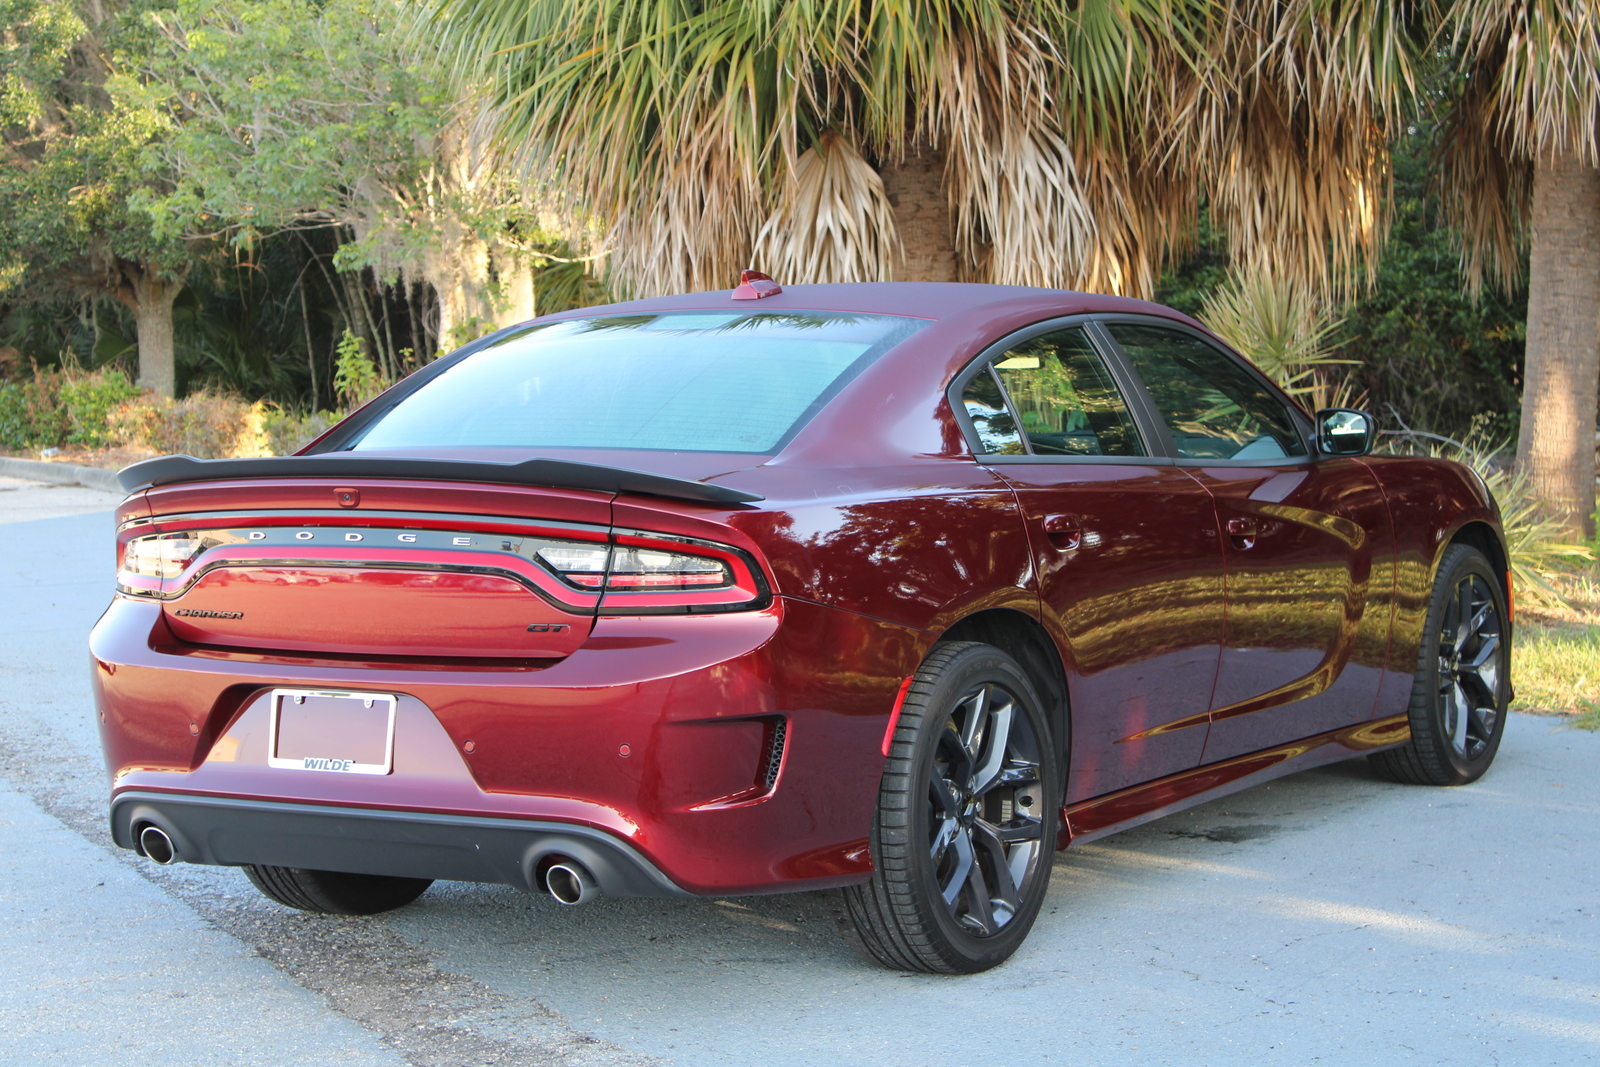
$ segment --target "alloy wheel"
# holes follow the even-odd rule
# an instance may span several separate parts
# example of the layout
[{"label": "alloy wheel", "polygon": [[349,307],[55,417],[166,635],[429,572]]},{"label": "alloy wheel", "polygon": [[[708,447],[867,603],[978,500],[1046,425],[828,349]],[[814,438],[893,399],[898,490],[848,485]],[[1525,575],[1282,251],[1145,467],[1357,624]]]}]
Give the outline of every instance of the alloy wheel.
[{"label": "alloy wheel", "polygon": [[1044,851],[1039,741],[1013,695],[1000,685],[984,682],[956,702],[938,738],[929,785],[929,847],[937,884],[945,905],[956,924],[972,936],[987,937],[996,934],[1023,910],[1022,886],[1031,884],[1030,874]]},{"label": "alloy wheel", "polygon": [[1504,653],[1500,615],[1494,595],[1482,576],[1469,573],[1459,578],[1444,614],[1439,640],[1438,663],[1439,706],[1443,716],[1443,730],[1460,758],[1471,761],[1483,753],[1495,736]]}]

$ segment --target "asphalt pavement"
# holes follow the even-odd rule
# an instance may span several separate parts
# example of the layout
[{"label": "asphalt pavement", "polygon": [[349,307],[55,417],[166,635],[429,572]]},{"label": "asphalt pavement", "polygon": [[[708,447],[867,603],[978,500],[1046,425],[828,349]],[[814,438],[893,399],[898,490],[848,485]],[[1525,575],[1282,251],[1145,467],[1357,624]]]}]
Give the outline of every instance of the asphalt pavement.
[{"label": "asphalt pavement", "polygon": [[1382,783],[1360,761],[1303,773],[1057,856],[1050,896],[1031,938],[1008,965],[967,979],[896,974],[861,962],[838,937],[831,894],[694,901],[605,901],[575,909],[499,887],[439,883],[410,908],[369,920],[304,916],[266,901],[233,869],[152,865],[110,845],[103,814],[107,788],[88,694],[85,637],[111,589],[111,494],[3,480],[0,488],[0,960],[0,1064],[153,1064],[676,1065],[938,1067],[985,1064],[1588,1064],[1600,1059],[1600,737],[1542,718],[1513,715],[1497,764],[1479,784],[1447,791]]}]

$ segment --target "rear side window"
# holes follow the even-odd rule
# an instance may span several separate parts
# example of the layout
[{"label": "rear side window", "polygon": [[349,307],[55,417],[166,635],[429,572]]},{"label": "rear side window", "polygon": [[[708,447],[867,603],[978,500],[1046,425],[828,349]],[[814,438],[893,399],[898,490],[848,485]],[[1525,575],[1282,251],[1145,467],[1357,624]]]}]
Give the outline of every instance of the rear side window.
[{"label": "rear side window", "polygon": [[579,319],[534,326],[461,360],[383,414],[354,446],[358,450],[453,446],[476,447],[638,449],[766,453],[778,450],[842,386],[884,352],[925,325],[924,320],[893,316],[807,312],[681,312]]},{"label": "rear side window", "polygon": [[1173,330],[1109,322],[1108,329],[1144,383],[1171,434],[1180,457],[1266,462],[1306,456],[1306,447],[1285,402],[1220,350],[1193,336]]},{"label": "rear side window", "polygon": [[1146,453],[1130,412],[1106,366],[1081,329],[1071,328],[1038,336],[1018,344],[992,360],[963,390],[964,405],[984,451],[996,455],[1080,456],[1142,456]]}]

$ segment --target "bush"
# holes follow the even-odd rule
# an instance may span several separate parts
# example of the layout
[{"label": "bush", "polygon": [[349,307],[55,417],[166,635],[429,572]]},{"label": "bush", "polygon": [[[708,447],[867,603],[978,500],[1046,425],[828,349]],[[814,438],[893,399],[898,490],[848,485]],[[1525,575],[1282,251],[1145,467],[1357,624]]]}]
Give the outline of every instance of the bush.
[{"label": "bush", "polygon": [[335,364],[334,383],[339,395],[351,409],[358,408],[377,396],[392,384],[381,373],[373,360],[365,354],[363,341],[346,329],[338,345]]},{"label": "bush", "polygon": [[342,413],[324,411],[301,414],[277,408],[268,408],[264,413],[263,427],[270,455],[292,455],[342,419]]},{"label": "bush", "polygon": [[63,442],[70,431],[71,422],[59,399],[60,373],[35,369],[31,379],[0,383],[0,445],[17,451],[57,445]]},{"label": "bush", "polygon": [[1331,355],[1334,336],[1343,321],[1302,285],[1258,267],[1236,272],[1204,299],[1197,317],[1216,334],[1245,356],[1290,394],[1314,410],[1324,407],[1355,406],[1348,372],[1333,375],[1332,367],[1355,362]]},{"label": "bush", "polygon": [[109,443],[108,418],[111,412],[125,402],[139,395],[139,391],[121,371],[104,370],[78,375],[62,375],[59,388],[59,402],[69,421],[71,429],[64,442],[100,447]]},{"label": "bush", "polygon": [[147,447],[159,453],[185,454],[199,458],[241,458],[271,455],[265,426],[268,410],[263,402],[248,404],[235,398],[203,391],[178,400],[147,393],[119,405],[108,417],[108,437],[116,444],[133,447]]}]

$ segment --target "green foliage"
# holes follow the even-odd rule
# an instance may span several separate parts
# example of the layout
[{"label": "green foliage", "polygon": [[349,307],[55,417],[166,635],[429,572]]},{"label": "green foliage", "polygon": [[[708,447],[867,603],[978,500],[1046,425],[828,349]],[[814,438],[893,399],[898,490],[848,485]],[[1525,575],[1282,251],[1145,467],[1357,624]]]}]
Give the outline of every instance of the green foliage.
[{"label": "green foliage", "polygon": [[1225,233],[1213,224],[1210,209],[1202,204],[1199,215],[1194,242],[1187,254],[1180,257],[1170,264],[1160,277],[1154,299],[1192,317],[1199,317],[1207,300],[1228,283],[1232,271]]},{"label": "green foliage", "polygon": [[1370,393],[1372,410],[1392,421],[1396,413],[1405,425],[1457,437],[1470,433],[1475,418],[1488,413],[1496,436],[1515,437],[1520,412],[1521,368],[1525,336],[1526,296],[1484,291],[1476,303],[1464,293],[1457,239],[1445,225],[1434,193],[1427,146],[1432,133],[1422,127],[1395,145],[1395,220],[1373,288],[1345,309],[1340,353],[1359,362],[1358,382]]},{"label": "green foliage", "polygon": [[0,383],[0,446],[18,451],[75,444],[98,447],[111,443],[107,425],[113,412],[140,394],[124,374],[114,369],[86,372],[70,367],[64,370],[37,368],[29,379]]},{"label": "green foliage", "polygon": [[341,398],[352,408],[365,404],[387,388],[390,383],[384,379],[373,360],[365,354],[363,341],[347,330],[338,344],[335,365],[334,384]]},{"label": "green foliage", "polygon": [[72,426],[64,442],[97,447],[108,444],[107,421],[110,413],[123,403],[139,395],[139,391],[121,371],[111,370],[62,379],[59,390],[59,402]]},{"label": "green foliage", "polygon": [[16,451],[59,445],[70,431],[70,421],[59,400],[59,374],[48,371],[36,371],[32,377],[21,381],[0,383],[0,446]]},{"label": "green foliage", "polygon": [[[1394,144],[1394,222],[1373,284],[1338,310],[1339,325],[1327,336],[1328,347],[1355,365],[1352,376],[1355,390],[1366,394],[1364,405],[1392,425],[1459,437],[1471,432],[1476,416],[1489,412],[1496,435],[1514,437],[1519,410],[1526,299],[1485,291],[1476,302],[1464,292],[1457,240],[1442,218],[1429,167],[1430,130],[1420,126]],[[1228,253],[1224,237],[1203,211],[1194,251],[1164,273],[1155,299],[1201,318],[1207,303],[1229,284]]]},{"label": "green foliage", "polygon": [[83,14],[63,0],[0,0],[0,17],[9,30],[0,36],[0,138],[7,152],[0,173],[0,293],[9,303],[51,298],[56,292],[90,290],[125,298],[126,268],[181,277],[190,256],[185,243],[153,231],[148,217],[132,201],[165,183],[165,173],[146,151],[166,132],[166,116],[116,101],[105,93],[108,70],[113,81],[120,62],[149,44],[135,5],[118,9],[86,7]]},{"label": "green foliage", "polygon": [[[263,233],[289,226],[316,226],[383,219],[394,209],[406,215],[409,205],[394,203],[389,190],[427,183],[432,148],[449,119],[449,87],[424,58],[406,47],[404,8],[389,0],[178,0],[148,19],[161,44],[143,58],[139,79],[118,82],[119,96],[147,113],[179,115],[171,136],[151,148],[176,177],[170,188],[148,191],[140,201],[161,234],[178,235],[200,231],[248,247]],[[344,266],[357,266],[364,256],[345,252]],[[411,238],[420,244],[438,236],[425,230]]]},{"label": "green foliage", "polygon": [[1354,362],[1331,355],[1328,350],[1341,321],[1304,285],[1262,270],[1236,274],[1203,300],[1199,319],[1221,338],[1249,359],[1290,394],[1325,407],[1319,394],[1326,392],[1325,378],[1318,376],[1332,366]]}]

